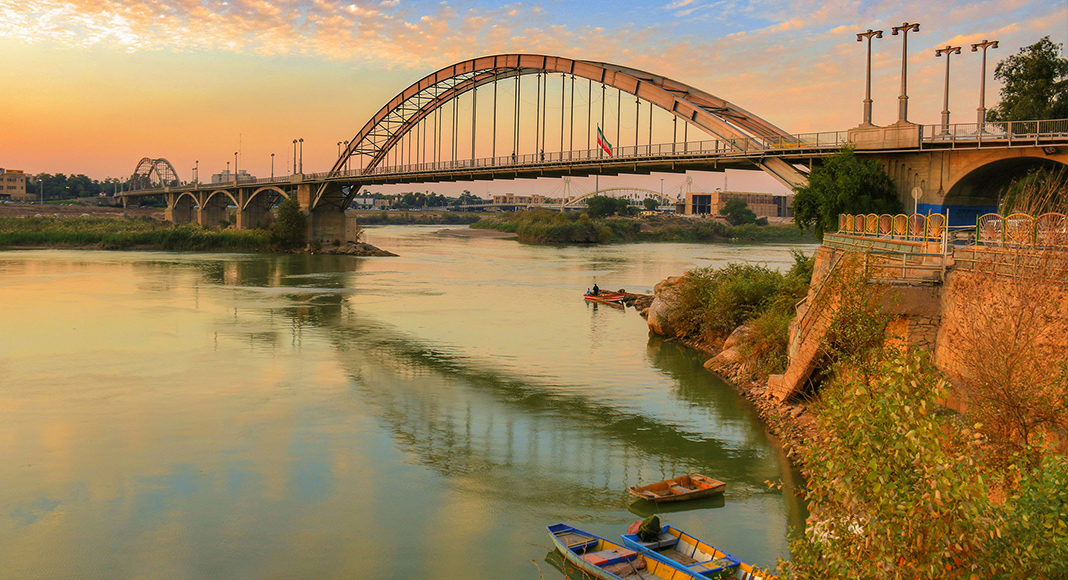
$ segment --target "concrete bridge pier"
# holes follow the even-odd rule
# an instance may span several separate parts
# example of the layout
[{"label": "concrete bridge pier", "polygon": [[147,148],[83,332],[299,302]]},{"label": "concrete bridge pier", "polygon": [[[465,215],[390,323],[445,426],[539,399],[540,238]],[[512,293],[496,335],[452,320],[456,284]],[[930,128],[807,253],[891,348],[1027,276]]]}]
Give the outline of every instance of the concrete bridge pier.
[{"label": "concrete bridge pier", "polygon": [[344,210],[347,199],[340,187],[335,184],[329,184],[327,190],[321,197],[316,207],[311,207],[313,198],[318,192],[318,186],[313,184],[300,184],[297,188],[297,198],[302,210],[308,217],[308,243],[328,243],[338,240],[343,242],[356,240],[358,230],[355,217],[347,216]]},{"label": "concrete bridge pier", "polygon": [[195,200],[191,195],[176,193],[165,193],[166,200],[165,219],[170,222],[178,224],[192,222],[196,220]]},{"label": "concrete bridge pier", "polygon": [[202,227],[209,228],[217,228],[222,226],[222,222],[229,220],[227,208],[229,199],[226,195],[218,193],[214,195],[208,194],[201,194],[201,199],[200,208],[197,215],[197,221]]},{"label": "concrete bridge pier", "polygon": [[237,191],[237,197],[239,204],[239,210],[237,214],[237,224],[238,229],[268,228],[274,220],[274,215],[272,211],[272,197],[268,195],[255,195],[253,190],[242,188]]}]

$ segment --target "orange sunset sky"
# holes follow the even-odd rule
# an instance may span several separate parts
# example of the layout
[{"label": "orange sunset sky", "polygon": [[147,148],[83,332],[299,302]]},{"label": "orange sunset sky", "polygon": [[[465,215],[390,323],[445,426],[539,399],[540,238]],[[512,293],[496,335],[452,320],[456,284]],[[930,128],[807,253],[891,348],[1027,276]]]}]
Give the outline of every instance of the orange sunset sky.
[{"label": "orange sunset sky", "polygon": [[523,3],[378,1],[332,2],[324,0],[0,0],[0,52],[3,56],[4,89],[0,93],[0,166],[32,172],[83,173],[97,179],[130,175],[140,157],[167,157],[187,181],[197,160],[203,177],[222,170],[240,148],[242,168],[262,177],[269,173],[272,152],[277,175],[290,170],[292,138],[304,138],[304,172],[326,171],[337,157],[337,141],[351,139],[369,117],[399,91],[435,69],[476,56],[507,52],[531,52],[618,63],[669,76],[729,100],[791,132],[844,130],[861,122],[865,47],[854,34],[875,27],[887,32],[873,44],[874,121],[879,125],[896,121],[902,37],[890,36],[890,28],[905,21],[921,23],[921,32],[909,35],[909,120],[937,124],[942,106],[944,63],[933,51],[947,43],[965,47],[951,63],[951,109],[954,122],[974,122],[978,102],[981,60],[966,44],[994,38],[1002,44],[989,55],[987,106],[997,103],[996,62],[1047,35],[1058,44],[1068,41],[1068,1],[802,1],[798,2],[681,0],[670,2],[541,2]]}]

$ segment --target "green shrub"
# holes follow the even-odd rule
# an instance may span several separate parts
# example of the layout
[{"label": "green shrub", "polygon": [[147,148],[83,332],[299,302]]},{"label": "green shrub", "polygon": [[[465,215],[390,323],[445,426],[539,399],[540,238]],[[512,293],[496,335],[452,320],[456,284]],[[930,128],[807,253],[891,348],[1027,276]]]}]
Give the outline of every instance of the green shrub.
[{"label": "green shrub", "polygon": [[784,284],[784,275],[761,266],[745,264],[730,264],[720,269],[706,268],[691,271],[680,283],[680,329],[687,337],[711,342],[725,337],[741,324],[758,316],[776,299]]}]

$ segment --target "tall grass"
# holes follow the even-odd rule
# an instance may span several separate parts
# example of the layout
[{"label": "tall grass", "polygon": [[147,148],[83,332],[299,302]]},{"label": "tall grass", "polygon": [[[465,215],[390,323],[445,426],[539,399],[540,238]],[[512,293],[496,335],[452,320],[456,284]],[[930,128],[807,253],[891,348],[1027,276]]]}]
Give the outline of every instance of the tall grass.
[{"label": "tall grass", "polygon": [[115,218],[70,217],[66,218],[44,217],[10,218],[0,218],[0,248],[15,247],[97,247],[103,249],[116,250],[136,248],[147,249],[195,251],[225,250],[230,251],[258,251],[272,248],[269,235],[266,230],[221,230],[205,229],[196,224],[173,224],[149,218]]},{"label": "tall grass", "polygon": [[734,240],[743,241],[794,241],[811,240],[811,236],[805,235],[792,226],[758,226],[754,225],[730,226],[717,221],[681,218],[663,218],[643,219],[619,217],[603,218],[590,218],[586,213],[563,213],[546,210],[532,210],[521,212],[512,212],[483,218],[471,226],[517,234],[520,241],[528,243],[601,243],[655,241],[664,242],[705,242]]}]

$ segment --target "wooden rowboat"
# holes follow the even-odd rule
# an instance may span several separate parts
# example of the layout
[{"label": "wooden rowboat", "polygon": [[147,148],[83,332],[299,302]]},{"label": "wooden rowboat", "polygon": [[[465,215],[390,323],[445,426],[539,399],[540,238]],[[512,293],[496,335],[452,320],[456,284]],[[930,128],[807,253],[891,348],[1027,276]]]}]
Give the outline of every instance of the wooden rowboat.
[{"label": "wooden rowboat", "polygon": [[591,294],[584,294],[584,299],[593,302],[603,302],[608,303],[619,302],[623,302],[626,296],[626,292],[614,292],[602,291],[595,295]]},{"label": "wooden rowboat", "polygon": [[604,580],[703,580],[707,577],[697,575],[693,572],[675,567],[655,558],[562,523],[547,526],[554,545],[568,562],[592,577]]},{"label": "wooden rowboat", "polygon": [[628,491],[636,497],[656,502],[673,502],[700,498],[723,493],[726,483],[695,473],[639,487],[628,487]]},{"label": "wooden rowboat", "polygon": [[648,542],[642,541],[637,534],[624,534],[622,538],[625,546],[651,558],[677,569],[696,573],[705,578],[736,578],[742,580],[775,580],[775,576],[675,528],[667,525],[661,529],[661,534],[656,540]]}]

